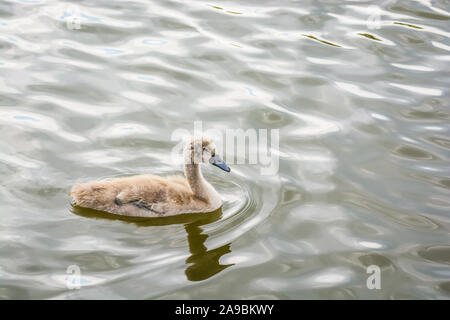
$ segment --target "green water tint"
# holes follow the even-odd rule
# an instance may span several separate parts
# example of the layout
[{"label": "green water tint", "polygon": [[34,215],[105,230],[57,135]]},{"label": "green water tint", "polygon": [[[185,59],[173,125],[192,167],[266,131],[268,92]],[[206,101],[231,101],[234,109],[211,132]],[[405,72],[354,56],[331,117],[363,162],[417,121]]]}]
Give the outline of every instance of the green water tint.
[{"label": "green water tint", "polygon": [[410,24],[398,22],[394,22],[394,24],[405,26],[416,29],[423,29],[422,27]]},{"label": "green water tint", "polygon": [[382,40],[370,34],[366,33],[359,33],[357,34],[363,36],[372,40],[378,41],[382,41]]},{"label": "green water tint", "polygon": [[330,42],[325,40],[322,40],[316,37],[315,36],[302,34],[302,36],[309,38],[322,43],[330,46],[337,47],[341,47],[341,46]]},{"label": "green water tint", "polygon": [[[240,15],[244,13],[235,11],[228,10],[225,11],[228,13],[234,14],[236,15]],[[219,10],[224,10],[224,8],[218,6],[212,5],[208,5],[212,8]]]},{"label": "green water tint", "polygon": [[218,6],[210,5],[210,7],[211,7],[218,10],[223,10],[223,8]]}]

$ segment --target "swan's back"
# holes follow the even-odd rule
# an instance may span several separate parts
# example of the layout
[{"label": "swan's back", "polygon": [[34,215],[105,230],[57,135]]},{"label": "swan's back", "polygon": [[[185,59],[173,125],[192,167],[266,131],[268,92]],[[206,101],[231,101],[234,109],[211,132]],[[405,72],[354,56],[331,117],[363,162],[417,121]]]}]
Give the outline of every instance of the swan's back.
[{"label": "swan's back", "polygon": [[152,216],[171,215],[176,212],[182,210],[187,212],[196,210],[190,209],[201,200],[195,197],[184,177],[176,176],[161,177],[148,174],[108,180],[87,182],[74,185],[70,193],[74,205],[105,211],[118,214],[134,216]]}]

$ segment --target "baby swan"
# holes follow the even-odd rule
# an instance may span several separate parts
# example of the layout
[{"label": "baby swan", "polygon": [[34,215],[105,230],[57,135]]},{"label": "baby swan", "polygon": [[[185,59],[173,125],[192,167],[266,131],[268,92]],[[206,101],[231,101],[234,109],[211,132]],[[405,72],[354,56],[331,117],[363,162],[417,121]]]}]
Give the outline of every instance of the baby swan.
[{"label": "baby swan", "polygon": [[210,212],[214,211],[222,206],[222,199],[218,193],[203,177],[199,163],[210,163],[229,173],[230,169],[225,163],[215,152],[215,145],[211,140],[204,138],[194,138],[186,146],[183,153],[185,161],[184,170],[186,179],[180,176],[173,176],[163,177],[147,174],[102,181],[93,181],[74,185],[70,193],[73,205],[109,212],[115,214],[127,216],[152,217],[172,216],[185,213],[204,212]]}]

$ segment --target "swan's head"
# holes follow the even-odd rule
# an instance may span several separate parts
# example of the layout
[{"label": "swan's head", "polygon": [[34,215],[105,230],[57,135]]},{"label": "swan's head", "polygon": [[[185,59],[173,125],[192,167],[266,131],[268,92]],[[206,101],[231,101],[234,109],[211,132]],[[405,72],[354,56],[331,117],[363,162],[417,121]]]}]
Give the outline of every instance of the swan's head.
[{"label": "swan's head", "polygon": [[204,138],[194,138],[185,146],[184,153],[185,163],[190,164],[209,163],[227,172],[230,172],[230,169],[220,156],[216,152],[216,147],[212,140],[208,138],[202,137]]}]

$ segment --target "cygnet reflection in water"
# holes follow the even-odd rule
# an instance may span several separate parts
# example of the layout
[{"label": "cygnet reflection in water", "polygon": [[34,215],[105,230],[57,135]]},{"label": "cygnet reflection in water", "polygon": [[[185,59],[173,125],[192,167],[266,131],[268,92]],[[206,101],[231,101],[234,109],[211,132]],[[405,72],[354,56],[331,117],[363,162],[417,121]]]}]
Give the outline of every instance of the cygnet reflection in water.
[{"label": "cygnet reflection in water", "polygon": [[167,217],[153,218],[133,217],[121,216],[105,212],[92,209],[73,206],[72,209],[73,213],[84,217],[97,219],[118,220],[128,223],[132,223],[140,227],[158,226],[178,224],[183,224],[187,233],[187,237],[189,248],[191,255],[186,259],[186,263],[190,265],[185,270],[186,278],[191,281],[199,281],[207,279],[229,267],[235,264],[221,265],[219,261],[221,257],[230,252],[231,243],[229,243],[214,249],[208,250],[205,243],[209,236],[203,233],[201,226],[209,224],[219,220],[222,216],[222,209],[220,208],[215,211],[208,213],[194,213],[171,216]]}]

